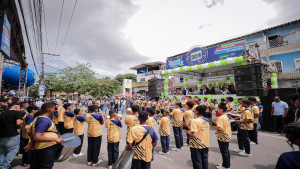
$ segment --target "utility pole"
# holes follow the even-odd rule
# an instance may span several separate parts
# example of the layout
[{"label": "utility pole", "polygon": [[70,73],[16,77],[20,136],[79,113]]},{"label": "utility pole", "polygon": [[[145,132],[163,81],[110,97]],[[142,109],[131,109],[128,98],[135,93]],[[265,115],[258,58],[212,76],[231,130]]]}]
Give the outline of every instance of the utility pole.
[{"label": "utility pole", "polygon": [[41,66],[42,64],[41,73],[41,84],[45,83],[44,82],[45,68],[45,59],[44,55],[55,56],[61,56],[59,55],[48,53],[42,53],[42,59],[41,63],[42,61]]}]

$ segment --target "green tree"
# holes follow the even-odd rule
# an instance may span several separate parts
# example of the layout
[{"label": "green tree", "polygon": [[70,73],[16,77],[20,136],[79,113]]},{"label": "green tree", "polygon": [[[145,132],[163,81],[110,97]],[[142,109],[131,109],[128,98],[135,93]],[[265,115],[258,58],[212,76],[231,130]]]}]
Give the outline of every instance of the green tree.
[{"label": "green tree", "polygon": [[119,81],[122,85],[123,81],[123,79],[132,79],[133,82],[136,82],[137,80],[137,76],[136,75],[131,73],[126,73],[128,74],[120,74],[116,75],[115,80]]},{"label": "green tree", "polygon": [[96,80],[90,85],[91,87],[90,94],[94,97],[111,96],[115,95],[119,92],[120,92],[122,88],[121,84],[117,80],[113,79],[108,78],[110,77],[105,77]]}]

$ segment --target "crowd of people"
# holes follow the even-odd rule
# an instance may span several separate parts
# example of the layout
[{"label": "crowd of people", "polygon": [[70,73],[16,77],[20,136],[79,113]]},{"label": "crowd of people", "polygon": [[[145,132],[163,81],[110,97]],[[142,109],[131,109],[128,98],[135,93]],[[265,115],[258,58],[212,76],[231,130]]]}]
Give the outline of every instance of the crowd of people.
[{"label": "crowd of people", "polygon": [[209,95],[207,94],[214,95],[223,95],[232,94],[236,94],[236,91],[235,86],[232,82],[230,85],[225,84],[223,85],[212,84],[202,85],[200,90],[196,87],[188,88],[184,88],[172,90],[168,93],[171,95]]},{"label": "crowd of people", "polygon": [[[85,137],[84,123],[87,123],[87,137],[88,141],[87,156],[87,165],[96,166],[103,161],[99,158],[102,136],[102,124],[107,130],[107,142],[108,168],[112,168],[118,160],[119,154],[119,145],[121,138],[122,117],[126,115],[124,123],[127,127],[126,142],[126,150],[133,150],[132,169],[151,168],[151,163],[154,159],[153,152],[159,138],[162,148],[159,154],[168,155],[171,149],[175,153],[181,151],[185,145],[189,146],[194,169],[208,169],[208,163],[210,127],[216,128],[215,134],[223,161],[217,168],[231,168],[229,146],[232,136],[232,120],[237,126],[238,130],[237,134],[238,148],[233,151],[244,157],[252,157],[251,144],[258,144],[257,128],[263,108],[255,97],[251,97],[247,100],[238,99],[238,105],[234,104],[232,96],[219,101],[213,99],[209,103],[207,98],[202,99],[195,97],[185,96],[180,98],[161,98],[147,99],[143,98],[127,100],[123,98],[108,98],[81,100],[72,101],[57,99],[33,101],[20,101],[16,96],[0,100],[1,111],[0,118],[0,168],[5,169],[9,167],[16,154],[23,154],[22,159],[24,167],[37,168],[52,168],[61,144],[64,140],[59,136],[68,133],[73,133],[81,139],[81,145],[74,150],[73,157],[76,158],[83,155],[81,151],[83,141]],[[300,146],[299,137],[300,95],[293,95],[290,102],[296,107],[296,122],[290,124],[284,128],[274,128],[280,132],[284,130],[290,143]],[[280,156],[276,168],[292,168],[299,167],[299,152],[297,153],[285,153]],[[278,122],[278,118],[286,116],[286,106],[277,95],[272,106],[272,116],[274,116],[274,125]],[[170,135],[172,126],[176,146],[170,149]],[[183,141],[183,130],[187,135],[187,140]],[[120,106],[122,113],[117,113]],[[159,125],[158,130],[155,128]]]}]

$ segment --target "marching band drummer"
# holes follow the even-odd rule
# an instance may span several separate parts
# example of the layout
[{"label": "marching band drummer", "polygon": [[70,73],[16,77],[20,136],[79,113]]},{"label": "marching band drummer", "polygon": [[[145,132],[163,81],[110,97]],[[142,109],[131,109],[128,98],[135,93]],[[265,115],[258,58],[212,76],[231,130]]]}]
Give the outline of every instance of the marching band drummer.
[{"label": "marching band drummer", "polygon": [[81,153],[81,150],[84,138],[84,122],[86,121],[85,117],[81,115],[81,111],[80,109],[76,109],[75,108],[74,113],[76,116],[74,120],[74,134],[78,136],[80,138],[81,142],[81,144],[74,150],[73,157],[78,157],[83,155],[85,154]]},{"label": "marching band drummer", "polygon": [[131,109],[132,111],[132,115],[130,115],[126,116],[124,123],[127,125],[127,137],[128,135],[130,130],[133,126],[141,124],[140,123],[140,121],[138,119],[139,115],[138,110],[139,112],[139,106],[137,105],[132,105]]},{"label": "marching band drummer", "polygon": [[61,135],[65,134],[64,133],[64,118],[65,108],[62,106],[68,102],[67,100],[63,100],[63,101],[62,105],[58,108],[58,119],[57,117],[58,122],[58,126],[59,126],[58,130]]},{"label": "marching band drummer", "polygon": [[30,134],[31,140],[29,144],[25,147],[26,151],[30,150],[34,148],[32,160],[30,168],[33,169],[39,169],[43,168],[46,169],[50,169],[53,167],[55,158],[56,158],[58,145],[64,141],[62,138],[58,138],[58,132],[54,124],[49,118],[50,115],[54,113],[55,107],[56,106],[52,103],[48,102],[49,103],[44,103],[41,108],[42,112],[41,115],[36,118],[32,123],[32,124],[28,130],[29,134]]},{"label": "marching band drummer", "polygon": [[66,110],[64,114],[64,133],[73,133],[73,128],[75,115],[71,110],[71,105],[70,103],[66,103],[64,106],[65,110]]},{"label": "marching band drummer", "polygon": [[58,111],[59,105],[55,103],[54,102],[55,106],[55,110],[53,116],[52,121],[55,125],[57,130],[58,128],[59,130],[58,119]]},{"label": "marching band drummer", "polygon": [[[194,102],[192,101],[188,101],[187,103],[186,101],[186,106],[187,110],[183,113],[184,123],[188,126],[190,126],[191,120],[194,119],[194,114],[193,110],[192,110],[194,106]],[[187,143],[183,145],[188,145],[189,143],[190,136],[187,133]]]}]

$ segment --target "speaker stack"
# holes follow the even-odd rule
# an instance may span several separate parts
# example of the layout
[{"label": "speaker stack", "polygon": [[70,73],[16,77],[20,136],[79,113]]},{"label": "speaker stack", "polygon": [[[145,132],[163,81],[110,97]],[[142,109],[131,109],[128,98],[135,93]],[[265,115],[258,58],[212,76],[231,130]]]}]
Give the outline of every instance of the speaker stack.
[{"label": "speaker stack", "polygon": [[267,82],[267,72],[266,65],[258,63],[256,64],[252,64],[244,66],[239,66],[232,68],[234,69],[234,73],[236,85],[236,91],[237,96],[264,96],[268,95]]},{"label": "speaker stack", "polygon": [[154,98],[160,97],[160,96],[163,91],[163,79],[149,79],[148,82],[148,93],[149,97]]}]

